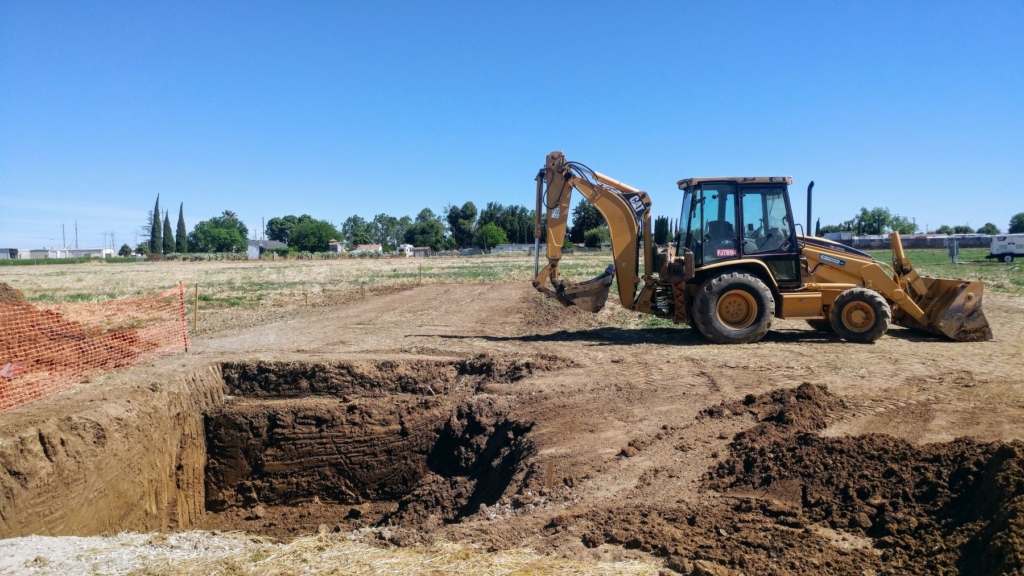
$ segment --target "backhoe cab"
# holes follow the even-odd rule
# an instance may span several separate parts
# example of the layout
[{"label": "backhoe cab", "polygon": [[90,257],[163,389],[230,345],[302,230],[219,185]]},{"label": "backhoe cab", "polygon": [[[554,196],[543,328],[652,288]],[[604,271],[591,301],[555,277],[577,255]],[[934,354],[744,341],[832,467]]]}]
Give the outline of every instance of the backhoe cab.
[{"label": "backhoe cab", "polygon": [[[991,340],[992,334],[981,307],[983,287],[980,282],[919,277],[904,254],[898,233],[892,233],[893,265],[889,268],[865,253],[828,240],[797,234],[789,197],[790,177],[690,178],[677,182],[684,195],[679,228],[667,246],[658,247],[652,241],[648,194],[567,159],[561,152],[552,152],[537,177],[536,239],[540,242],[542,209],[547,216],[547,265],[542,270],[535,259],[534,287],[566,305],[576,305],[595,312],[603,308],[614,276],[623,307],[689,324],[715,343],[750,343],[762,339],[776,318],[805,320],[815,328],[833,330],[846,341],[873,343],[886,332],[891,322],[964,341]],[[601,212],[610,228],[613,262],[602,276],[575,285],[560,278],[559,266],[573,188],[580,191]]]}]

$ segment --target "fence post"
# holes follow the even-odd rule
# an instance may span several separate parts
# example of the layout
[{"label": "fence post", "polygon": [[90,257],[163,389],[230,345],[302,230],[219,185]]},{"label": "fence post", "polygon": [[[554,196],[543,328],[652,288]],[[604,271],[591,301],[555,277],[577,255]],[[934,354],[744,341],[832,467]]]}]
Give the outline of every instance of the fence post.
[{"label": "fence post", "polygon": [[189,343],[187,329],[187,319],[184,296],[184,284],[179,281],[179,296],[180,312],[182,331],[185,351],[187,354],[189,347]]},{"label": "fence post", "polygon": [[194,304],[194,314],[193,331],[196,332],[198,331],[198,322],[199,300],[199,284],[197,283],[195,287]]}]

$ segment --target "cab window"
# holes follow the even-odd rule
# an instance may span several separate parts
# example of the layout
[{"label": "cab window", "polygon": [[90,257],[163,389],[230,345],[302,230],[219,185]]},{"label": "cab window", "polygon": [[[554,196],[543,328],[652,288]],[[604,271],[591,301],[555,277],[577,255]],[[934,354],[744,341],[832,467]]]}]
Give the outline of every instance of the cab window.
[{"label": "cab window", "polygon": [[785,193],[785,189],[772,187],[768,188],[748,188],[743,191],[741,200],[743,221],[743,254],[756,254],[781,251],[793,251],[794,247],[791,224],[788,220]]},{"label": "cab window", "polygon": [[738,257],[738,237],[736,227],[736,186],[732,184],[708,184],[702,185],[692,192],[692,197],[689,203],[684,202],[684,209],[689,207],[689,214],[684,214],[682,220],[688,222],[687,234],[685,244],[694,254],[697,265],[704,265],[728,258]]}]

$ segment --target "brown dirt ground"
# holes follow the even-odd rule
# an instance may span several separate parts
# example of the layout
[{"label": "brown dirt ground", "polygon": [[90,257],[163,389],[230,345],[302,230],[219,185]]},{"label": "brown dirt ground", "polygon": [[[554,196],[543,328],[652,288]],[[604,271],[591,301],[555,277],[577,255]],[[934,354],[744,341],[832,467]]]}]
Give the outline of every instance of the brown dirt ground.
[{"label": "brown dirt ground", "polygon": [[[1010,573],[1024,570],[1021,515],[1024,504],[1024,298],[987,294],[985,308],[997,342],[953,343],[897,328],[873,345],[851,345],[795,322],[781,321],[762,343],[739,346],[711,346],[688,329],[623,327],[621,310],[612,304],[598,316],[563,308],[519,284],[460,284],[427,286],[294,313],[294,317],[255,328],[205,335],[194,342],[194,353],[155,360],[0,417],[0,433],[7,435],[37,424],[41,411],[68,417],[90,402],[121,403],[142,394],[164,375],[195,369],[211,362],[332,361],[354,358],[390,359],[487,357],[506,361],[558,357],[561,365],[522,376],[481,382],[471,395],[450,400],[461,408],[435,431],[462,460],[434,458],[408,494],[390,502],[331,503],[315,499],[289,507],[269,506],[256,514],[239,508],[207,516],[207,527],[238,528],[281,536],[316,530],[322,524],[341,530],[377,525],[379,538],[397,544],[442,538],[462,540],[500,549],[524,546],[572,558],[617,559],[654,556],[672,570],[685,573],[760,574]],[[501,492],[473,500],[493,472],[511,461],[513,470]],[[427,414],[445,402],[428,397],[395,404],[398,410],[421,404]],[[493,454],[477,440],[508,436]],[[546,488],[549,462],[553,471],[553,489]]]}]

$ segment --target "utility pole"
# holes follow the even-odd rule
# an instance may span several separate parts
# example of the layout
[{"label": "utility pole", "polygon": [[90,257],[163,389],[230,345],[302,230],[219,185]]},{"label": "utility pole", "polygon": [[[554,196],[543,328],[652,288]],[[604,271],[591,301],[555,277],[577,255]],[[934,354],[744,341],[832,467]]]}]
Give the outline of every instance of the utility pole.
[{"label": "utility pole", "polygon": [[265,240],[265,216],[260,219],[262,220],[261,237],[264,242]]},{"label": "utility pole", "polygon": [[78,238],[78,233],[77,220],[75,220],[75,246],[76,250],[79,249]]},{"label": "utility pole", "polygon": [[62,222],[62,239],[63,249],[66,249],[66,241],[65,226]]}]

